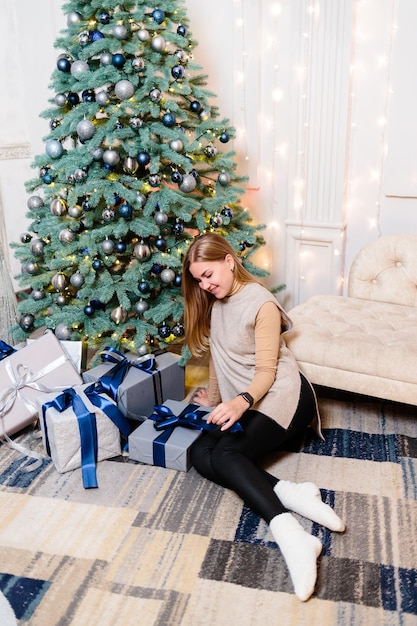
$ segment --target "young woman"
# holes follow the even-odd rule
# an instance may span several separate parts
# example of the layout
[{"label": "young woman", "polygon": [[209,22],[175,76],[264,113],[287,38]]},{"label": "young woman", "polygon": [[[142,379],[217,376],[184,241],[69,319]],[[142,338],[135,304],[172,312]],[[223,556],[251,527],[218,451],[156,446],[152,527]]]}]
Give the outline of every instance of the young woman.
[{"label": "young woman", "polygon": [[[206,433],[196,441],[191,450],[192,463],[199,473],[213,482],[235,491],[247,505],[267,522],[287,564],[296,594],[304,602],[314,591],[317,573],[317,560],[322,548],[319,539],[307,533],[289,511],[295,512],[332,530],[342,532],[345,524],[329,506],[322,502],[319,488],[309,482],[297,484],[275,478],[258,465],[269,453],[279,450],[284,442],[309,426],[316,425],[321,436],[315,396],[310,384],[300,372],[295,359],[285,344],[283,333],[291,328],[290,320],[271,292],[246,270],[234,250],[224,237],[214,233],[207,233],[196,238],[187,251],[183,265],[184,316],[187,344],[194,357],[209,352],[209,389],[198,392],[193,401],[204,406],[215,406],[207,421],[218,425],[218,429]],[[230,432],[230,427],[239,420],[242,432]]]}]

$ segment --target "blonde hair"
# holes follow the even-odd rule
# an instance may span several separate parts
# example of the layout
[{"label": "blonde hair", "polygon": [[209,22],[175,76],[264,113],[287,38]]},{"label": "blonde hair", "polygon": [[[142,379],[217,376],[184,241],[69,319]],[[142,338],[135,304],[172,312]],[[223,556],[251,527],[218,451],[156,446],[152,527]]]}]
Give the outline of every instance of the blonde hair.
[{"label": "blonde hair", "polygon": [[236,283],[240,285],[259,281],[243,267],[241,260],[233,248],[225,238],[215,233],[207,233],[197,237],[188,249],[183,262],[182,287],[185,302],[184,307],[184,322],[186,337],[186,342],[192,355],[200,356],[209,349],[210,320],[212,307],[216,299],[214,295],[202,289],[192,275],[190,271],[191,264],[195,262],[204,262],[223,261],[228,254],[234,259],[234,278]]}]

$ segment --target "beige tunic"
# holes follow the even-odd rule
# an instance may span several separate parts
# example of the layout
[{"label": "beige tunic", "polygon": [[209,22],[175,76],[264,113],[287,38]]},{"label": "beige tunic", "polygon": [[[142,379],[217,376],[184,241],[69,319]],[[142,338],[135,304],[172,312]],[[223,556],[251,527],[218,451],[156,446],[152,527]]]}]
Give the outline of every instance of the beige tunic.
[{"label": "beige tunic", "polygon": [[[283,335],[292,325],[290,320],[274,296],[264,287],[256,283],[251,283],[244,286],[238,293],[214,303],[211,316],[210,350],[212,362],[210,386],[210,400],[215,401],[229,401],[242,391],[247,391],[254,397],[255,403],[253,408],[273,418],[284,428],[288,427],[295,413],[299,399],[301,383],[299,369],[295,358],[286,346]],[[218,388],[218,398],[216,398],[216,381]]]}]

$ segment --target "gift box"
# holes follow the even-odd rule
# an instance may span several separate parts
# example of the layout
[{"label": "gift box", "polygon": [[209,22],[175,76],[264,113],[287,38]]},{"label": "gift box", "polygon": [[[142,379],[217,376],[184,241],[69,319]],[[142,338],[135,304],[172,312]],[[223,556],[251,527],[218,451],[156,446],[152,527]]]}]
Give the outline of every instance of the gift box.
[{"label": "gift box", "polygon": [[152,412],[154,404],[162,404],[166,399],[181,400],[185,397],[185,368],[179,365],[180,356],[166,352],[156,355],[158,356],[149,355],[142,357],[129,353],[124,355],[114,349],[106,348],[101,355],[103,363],[83,373],[83,382],[95,382],[100,380],[105,391],[115,399],[120,410],[127,418],[138,421],[144,421]]},{"label": "gift box", "polygon": [[[211,425],[206,424],[206,417],[212,409],[169,399],[162,405],[155,406],[156,413],[153,414],[129,435],[128,442],[130,459],[147,464],[159,466],[187,472],[191,467],[189,455],[191,446],[198,437],[202,434],[203,430],[208,429]],[[182,425],[188,421],[188,426]]]},{"label": "gift box", "polygon": [[5,342],[1,340],[0,341],[0,360],[1,360],[9,356],[15,352],[16,352],[16,349]]},{"label": "gift box", "polygon": [[[74,365],[77,371],[81,374],[86,368],[87,354],[87,342],[81,341],[59,340],[62,347]],[[36,330],[27,338],[27,345],[35,341],[44,334],[47,334],[52,332],[44,327]]]},{"label": "gift box", "polygon": [[38,415],[37,398],[51,392],[82,383],[81,377],[53,333],[48,333],[0,361],[0,437],[8,436],[17,432],[35,421]]},{"label": "gift box", "polygon": [[46,398],[37,400],[43,442],[46,450],[53,462],[58,472],[64,473],[81,467],[84,487],[97,487],[96,466],[97,462],[120,455],[121,451],[121,433],[127,438],[130,431],[130,427],[127,421],[117,408],[116,403],[107,396],[100,394],[97,390],[95,384],[84,384],[65,390],[59,394],[51,394]]}]

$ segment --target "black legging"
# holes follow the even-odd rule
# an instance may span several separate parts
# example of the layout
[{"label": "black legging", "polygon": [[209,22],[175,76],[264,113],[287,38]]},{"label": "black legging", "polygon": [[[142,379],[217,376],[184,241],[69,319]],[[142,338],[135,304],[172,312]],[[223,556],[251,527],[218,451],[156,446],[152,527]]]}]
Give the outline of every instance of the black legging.
[{"label": "black legging", "polygon": [[235,433],[218,429],[205,433],[195,441],[191,449],[191,462],[198,472],[206,478],[237,493],[249,507],[269,524],[273,517],[286,511],[273,490],[279,480],[256,464],[270,453],[279,450],[283,443],[302,431],[312,423],[316,413],[316,407],[314,395],[309,383],[301,374],[302,383],[299,403],[295,414],[287,431],[271,418],[254,410],[247,410],[240,420],[243,430]]}]

